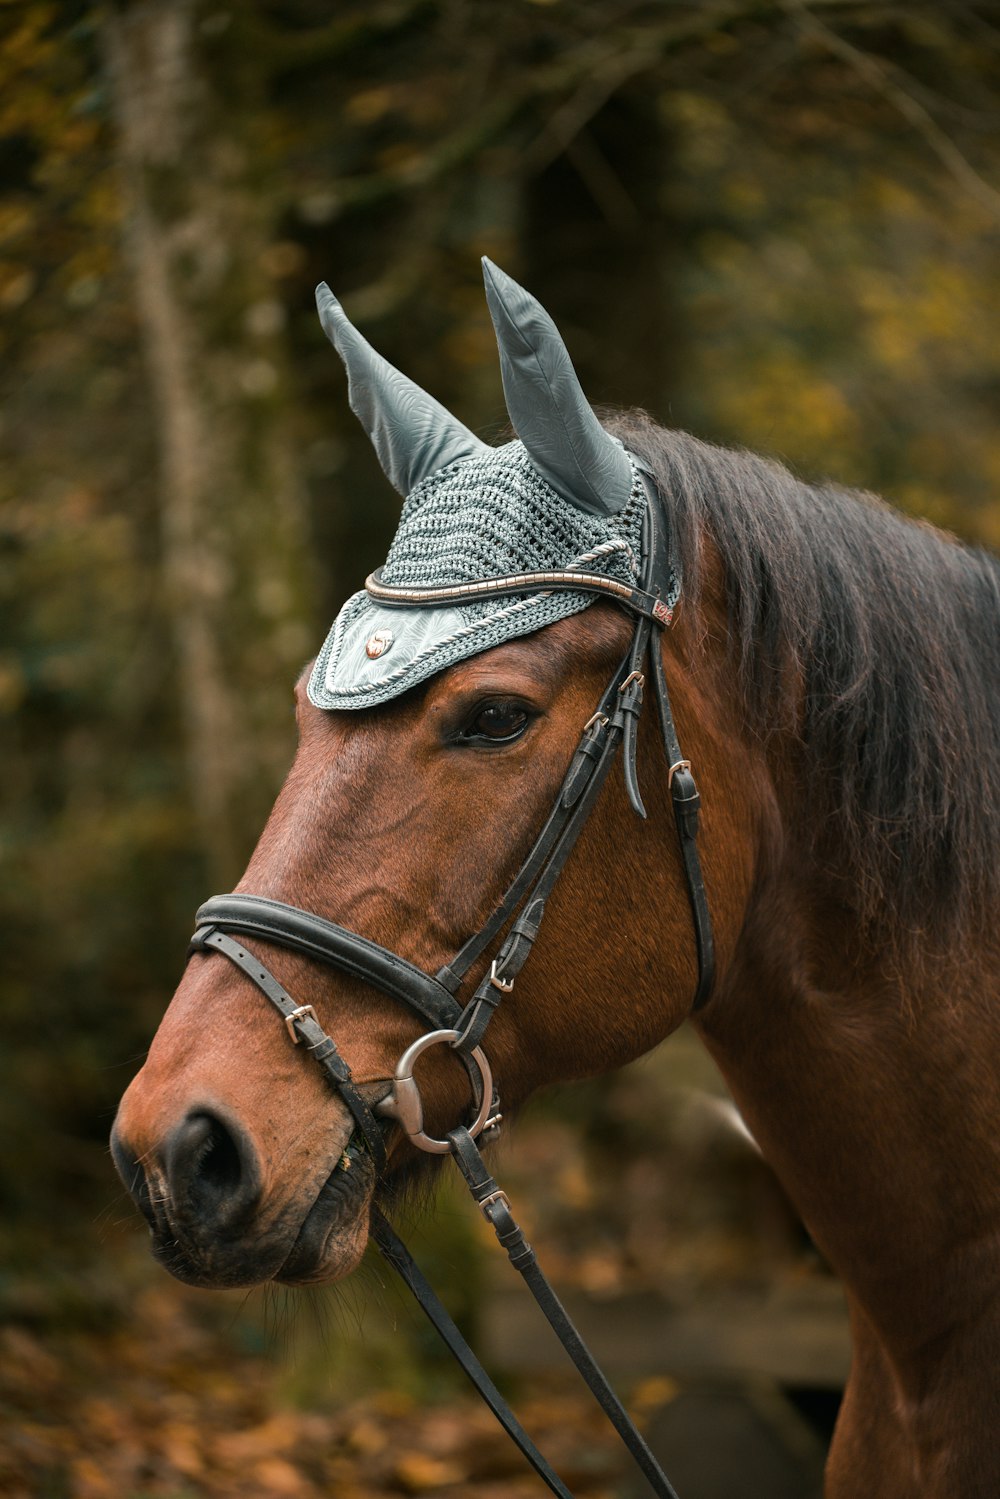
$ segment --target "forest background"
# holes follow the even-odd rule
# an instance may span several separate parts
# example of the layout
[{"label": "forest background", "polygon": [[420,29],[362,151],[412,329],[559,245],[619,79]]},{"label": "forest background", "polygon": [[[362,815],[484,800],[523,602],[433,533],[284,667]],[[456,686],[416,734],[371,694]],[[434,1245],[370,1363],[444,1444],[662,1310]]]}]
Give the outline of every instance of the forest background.
[{"label": "forest background", "polygon": [[[130,4],[0,2],[0,735],[4,813],[0,850],[4,1047],[0,1110],[0,1301],[15,1323],[36,1328],[118,1305],[100,1271],[128,1227],[105,1145],[113,1113],[179,974],[192,914],[204,895],[234,884],[294,750],[290,687],[343,600],[383,557],[399,508],[347,406],[344,376],[314,317],[313,285],[326,278],[382,352],[488,438],[506,423],[478,259],[488,253],[540,297],[559,323],[592,401],[643,405],[664,422],[781,457],[801,474],[877,490],[905,509],[986,545],[1000,545],[1000,13],[992,2],[806,0],[369,0],[154,0]],[[585,1095],[606,1121],[615,1115],[614,1083]]]}]

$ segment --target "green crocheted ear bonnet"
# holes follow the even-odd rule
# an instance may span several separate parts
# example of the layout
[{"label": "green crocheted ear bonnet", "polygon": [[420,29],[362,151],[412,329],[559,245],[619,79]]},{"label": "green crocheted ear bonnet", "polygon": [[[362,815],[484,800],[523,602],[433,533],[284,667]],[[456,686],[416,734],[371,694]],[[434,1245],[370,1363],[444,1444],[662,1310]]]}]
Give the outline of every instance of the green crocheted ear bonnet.
[{"label": "green crocheted ear bonnet", "polygon": [[[321,322],[348,369],[351,406],[370,435],[385,473],[406,498],[399,527],[377,583],[402,588],[444,587],[532,572],[579,569],[630,584],[638,581],[640,530],[648,493],[634,460],[599,424],[585,398],[560,335],[540,304],[494,265],[484,260],[487,297],[497,334],[507,407],[519,440],[494,448],[483,443],[429,396],[381,358],[355,330],[325,283],[316,290]],[[595,595],[561,587],[557,590],[448,606],[393,607],[362,590],[345,603],[315,663],[308,690],[311,701],[324,709],[363,708],[384,702],[456,662],[589,607]]]}]

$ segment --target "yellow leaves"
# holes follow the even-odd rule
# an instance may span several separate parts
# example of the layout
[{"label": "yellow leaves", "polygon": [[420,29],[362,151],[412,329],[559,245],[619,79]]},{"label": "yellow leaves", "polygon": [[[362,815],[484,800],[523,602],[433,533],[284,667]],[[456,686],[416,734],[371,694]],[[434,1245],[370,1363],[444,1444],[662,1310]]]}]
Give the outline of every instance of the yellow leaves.
[{"label": "yellow leaves", "polygon": [[31,214],[25,203],[8,199],[0,199],[0,243],[6,243],[22,236],[30,230],[32,223]]},{"label": "yellow leaves", "polygon": [[[310,1391],[306,1410],[281,1403],[275,1362],[238,1354],[224,1331],[213,1331],[207,1299],[168,1282],[150,1265],[150,1284],[133,1290],[127,1319],[115,1330],[68,1336],[54,1323],[45,1340],[12,1328],[0,1333],[0,1395],[18,1415],[0,1458],[0,1490],[19,1499],[50,1491],[75,1499],[169,1496],[204,1499],[385,1499],[393,1495],[449,1495],[456,1499],[532,1499],[538,1488],[518,1454],[477,1399],[464,1393],[435,1404],[416,1400],[390,1387],[368,1398],[345,1398],[343,1388],[331,1392],[321,1378]],[[527,1396],[520,1405],[524,1420],[583,1499],[607,1495],[618,1458],[616,1439],[582,1390],[571,1395]],[[640,1414],[663,1403],[669,1394],[653,1380],[639,1390]]]},{"label": "yellow leaves", "polygon": [[45,1394],[58,1387],[61,1372],[58,1360],[37,1338],[25,1330],[14,1326],[9,1326],[0,1330],[0,1368],[12,1377],[16,1376],[17,1383],[25,1383]]},{"label": "yellow leaves", "polygon": [[312,1485],[304,1486],[301,1472],[291,1463],[281,1458],[268,1458],[260,1462],[256,1467],[254,1473],[255,1481],[267,1496],[302,1495],[312,1491]]},{"label": "yellow leaves", "polygon": [[70,1465],[70,1490],[74,1499],[119,1499],[116,1478],[100,1463],[90,1456],[81,1456],[73,1459]]},{"label": "yellow leaves", "polygon": [[380,1426],[372,1419],[360,1419],[347,1433],[344,1439],[344,1444],[348,1450],[362,1456],[371,1456],[380,1450],[384,1440],[384,1434]]},{"label": "yellow leaves", "polygon": [[265,1456],[286,1452],[296,1441],[295,1424],[284,1415],[277,1414],[259,1424],[242,1430],[221,1432],[213,1439],[212,1450],[215,1460],[225,1467],[238,1467],[259,1463]]},{"label": "yellow leaves", "polygon": [[680,1387],[677,1381],[665,1375],[654,1375],[641,1380],[632,1390],[629,1402],[629,1410],[635,1418],[644,1417],[675,1399],[680,1392]]},{"label": "yellow leaves", "polygon": [[345,117],[351,124],[364,128],[384,125],[393,117],[412,127],[424,128],[439,124],[448,119],[449,78],[438,80],[431,76],[424,76],[418,82],[401,81],[380,84],[359,90],[347,100],[344,110]]},{"label": "yellow leaves", "polygon": [[196,1423],[189,1421],[171,1421],[163,1424],[155,1434],[155,1445],[171,1468],[186,1477],[197,1477],[204,1468],[204,1453],[201,1434]]},{"label": "yellow leaves", "polygon": [[0,262],[0,307],[9,312],[17,309],[30,298],[37,284],[37,274],[29,267]]},{"label": "yellow leaves", "polygon": [[267,245],[260,254],[259,261],[261,268],[267,276],[277,280],[297,274],[303,267],[307,258],[302,245],[290,240],[277,240]]},{"label": "yellow leaves", "polygon": [[13,76],[34,73],[53,55],[56,43],[51,31],[56,9],[53,5],[36,4],[19,8],[18,23],[4,35],[0,79],[5,82]]},{"label": "yellow leaves", "polygon": [[462,1467],[453,1461],[437,1458],[417,1451],[401,1455],[395,1466],[393,1475],[396,1483],[406,1494],[419,1494],[455,1484],[466,1476]]},{"label": "yellow leaves", "polygon": [[28,684],[21,664],[11,652],[5,652],[0,657],[0,716],[14,716],[25,700],[28,690]]},{"label": "yellow leaves", "polygon": [[733,430],[767,432],[766,448],[783,453],[811,447],[816,452],[854,446],[857,434],[856,416],[841,390],[828,378],[807,351],[778,346],[759,354],[752,377],[732,379],[728,369],[717,370],[716,402],[723,419]]},{"label": "yellow leaves", "polygon": [[581,1211],[591,1206],[594,1200],[594,1184],[586,1169],[583,1159],[577,1156],[570,1156],[558,1172],[555,1185],[560,1199],[569,1207]]},{"label": "yellow leaves", "polygon": [[346,104],[345,113],[348,120],[363,125],[369,125],[382,118],[394,107],[396,96],[396,89],[388,84],[359,91],[351,97]]}]

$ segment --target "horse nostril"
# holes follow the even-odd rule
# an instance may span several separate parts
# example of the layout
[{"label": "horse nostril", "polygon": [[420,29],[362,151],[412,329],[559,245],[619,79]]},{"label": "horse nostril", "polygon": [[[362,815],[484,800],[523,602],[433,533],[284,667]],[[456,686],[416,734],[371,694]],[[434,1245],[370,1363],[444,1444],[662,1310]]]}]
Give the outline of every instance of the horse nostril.
[{"label": "horse nostril", "polygon": [[233,1228],[256,1208],[260,1193],[260,1175],[256,1155],[248,1139],[238,1125],[226,1123],[208,1110],[192,1111],[170,1137],[166,1145],[165,1162],[171,1199],[183,1216],[196,1218],[205,1228]]}]

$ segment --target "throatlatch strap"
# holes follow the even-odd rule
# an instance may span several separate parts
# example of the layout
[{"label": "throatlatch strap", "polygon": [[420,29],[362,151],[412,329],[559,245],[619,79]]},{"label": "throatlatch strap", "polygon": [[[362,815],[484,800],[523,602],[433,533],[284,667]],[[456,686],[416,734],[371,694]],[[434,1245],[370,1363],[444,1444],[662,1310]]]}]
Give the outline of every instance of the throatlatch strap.
[{"label": "throatlatch strap", "polygon": [[650,653],[653,681],[653,693],[669,767],[669,786],[688,890],[694,930],[698,968],[697,986],[692,1004],[692,1012],[697,1012],[708,1002],[714,986],[715,970],[714,937],[697,840],[700,804],[700,797],[689,763],[683,759],[672,716],[666,679],[658,643],[654,640]]}]

